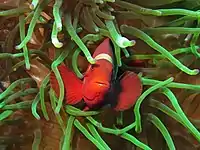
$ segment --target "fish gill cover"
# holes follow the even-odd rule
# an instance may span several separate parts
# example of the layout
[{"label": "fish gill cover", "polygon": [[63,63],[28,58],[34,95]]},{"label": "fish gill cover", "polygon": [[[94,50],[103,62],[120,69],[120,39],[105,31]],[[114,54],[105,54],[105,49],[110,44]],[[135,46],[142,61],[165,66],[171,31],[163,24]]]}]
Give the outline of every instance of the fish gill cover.
[{"label": "fish gill cover", "polygon": [[[68,150],[72,149],[79,150],[98,149],[102,150],[117,149],[126,150],[139,148],[147,150],[166,149],[174,150],[179,149],[183,150],[187,149],[191,150],[200,149],[200,108],[199,96],[200,87],[199,74],[200,60],[199,45],[200,21],[200,0],[92,0],[26,0],[5,0],[0,2],[0,46],[0,131],[0,149],[8,150],[17,149],[30,150],[56,149]],[[90,99],[91,103],[95,103],[98,107],[87,105],[85,94],[100,97],[99,99]],[[93,58],[93,53],[103,44],[105,39],[109,39],[111,43],[100,48],[101,53]],[[113,50],[113,58],[106,50]],[[103,68],[99,72],[94,73],[98,67]],[[107,72],[102,72],[106,69],[112,69]],[[98,100],[103,101],[100,106]],[[85,91],[81,88],[86,86]],[[121,86],[117,89],[117,85]]]}]

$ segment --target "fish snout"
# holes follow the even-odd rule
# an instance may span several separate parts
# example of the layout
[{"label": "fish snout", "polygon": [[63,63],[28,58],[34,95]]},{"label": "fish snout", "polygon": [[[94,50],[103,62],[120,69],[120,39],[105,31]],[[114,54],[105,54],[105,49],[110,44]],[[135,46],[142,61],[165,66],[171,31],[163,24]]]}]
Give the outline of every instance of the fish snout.
[{"label": "fish snout", "polygon": [[108,82],[95,81],[95,82],[90,83],[90,86],[85,87],[83,91],[83,96],[85,101],[88,106],[92,106],[98,104],[99,102],[100,104],[103,99],[104,99],[104,95],[109,91],[110,87],[110,83]]},{"label": "fish snout", "polygon": [[97,81],[93,83],[97,84],[99,87],[104,88],[109,88],[110,86],[109,82],[105,82]]}]

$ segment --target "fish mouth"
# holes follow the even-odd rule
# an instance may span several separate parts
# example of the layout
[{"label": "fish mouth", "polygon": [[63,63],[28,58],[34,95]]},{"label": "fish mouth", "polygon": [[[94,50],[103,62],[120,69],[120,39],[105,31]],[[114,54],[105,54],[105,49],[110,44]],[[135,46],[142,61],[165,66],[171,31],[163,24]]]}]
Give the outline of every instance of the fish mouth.
[{"label": "fish mouth", "polygon": [[109,83],[97,81],[94,83],[96,83],[101,86],[105,87],[109,87]]},{"label": "fish mouth", "polygon": [[93,81],[91,87],[95,87],[93,88],[85,88],[85,91],[83,92],[83,96],[85,100],[86,101],[90,101],[90,103],[95,103],[101,99],[102,95],[106,94],[104,93],[108,91],[110,86],[109,82]]}]

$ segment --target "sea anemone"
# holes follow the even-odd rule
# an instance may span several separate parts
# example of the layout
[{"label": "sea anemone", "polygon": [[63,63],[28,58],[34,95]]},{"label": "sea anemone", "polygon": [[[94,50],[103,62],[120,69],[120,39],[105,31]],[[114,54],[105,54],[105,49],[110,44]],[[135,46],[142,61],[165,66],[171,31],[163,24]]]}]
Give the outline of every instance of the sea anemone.
[{"label": "sea anemone", "polygon": [[[200,149],[199,119],[200,109],[198,100],[200,88],[198,80],[199,72],[199,60],[200,56],[199,49],[200,13],[198,9],[200,5],[199,0],[151,0],[147,1],[143,0],[68,0],[64,1],[36,0],[29,1],[11,0],[0,1],[0,30],[1,34],[0,43],[0,67],[1,71],[0,78],[0,109],[1,149],[31,149],[35,150],[40,149],[84,150],[93,149],[109,150],[122,149],[136,149],[136,147],[147,150],[153,149],[168,149],[172,150],[179,149]],[[95,64],[95,60],[92,56],[95,49],[105,38],[109,38],[112,42],[117,65],[121,72],[131,71],[137,74],[143,86],[143,92],[136,101],[133,107],[127,110],[118,112],[110,108],[103,108],[85,111],[78,106],[73,106],[65,103],[65,84],[58,68],[62,63],[72,69],[78,78],[82,79],[89,64]],[[50,76],[53,71],[58,82],[59,92],[58,97],[50,82]]]}]

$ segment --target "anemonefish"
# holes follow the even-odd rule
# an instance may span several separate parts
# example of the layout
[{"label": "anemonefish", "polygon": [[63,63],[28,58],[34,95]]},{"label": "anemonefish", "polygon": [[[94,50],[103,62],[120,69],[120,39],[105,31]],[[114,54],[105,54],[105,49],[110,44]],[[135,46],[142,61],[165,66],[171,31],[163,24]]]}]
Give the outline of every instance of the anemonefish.
[{"label": "anemonefish", "polygon": [[[134,72],[127,71],[118,77],[117,72],[118,67],[116,67],[116,59],[114,53],[113,55],[113,50],[111,41],[107,38],[98,46],[93,54],[93,57],[96,61],[96,63],[88,66],[87,70],[84,75],[83,81],[77,78],[77,77],[68,67],[64,65],[60,65],[58,68],[64,83],[65,89],[65,93],[66,103],[69,104],[74,105],[84,101],[85,105],[85,109],[84,110],[100,108],[104,106],[109,106],[113,107],[116,111],[122,111],[128,109],[134,105],[137,98],[141,95],[142,91],[142,85],[140,80],[138,76]],[[51,85],[58,97],[59,95],[59,88],[58,83],[53,72],[50,79]]]},{"label": "anemonefish", "polygon": [[116,59],[114,54],[113,53],[113,49],[112,45],[111,40],[107,38],[99,45],[93,54],[93,58],[97,61],[96,62],[95,64],[89,66],[85,74],[83,82],[83,98],[87,106],[91,108],[98,106],[101,106],[109,104],[116,110],[121,111],[128,109],[134,105],[137,98],[141,95],[142,91],[142,85],[140,80],[137,74],[128,71],[123,74],[118,78],[117,77]]}]

